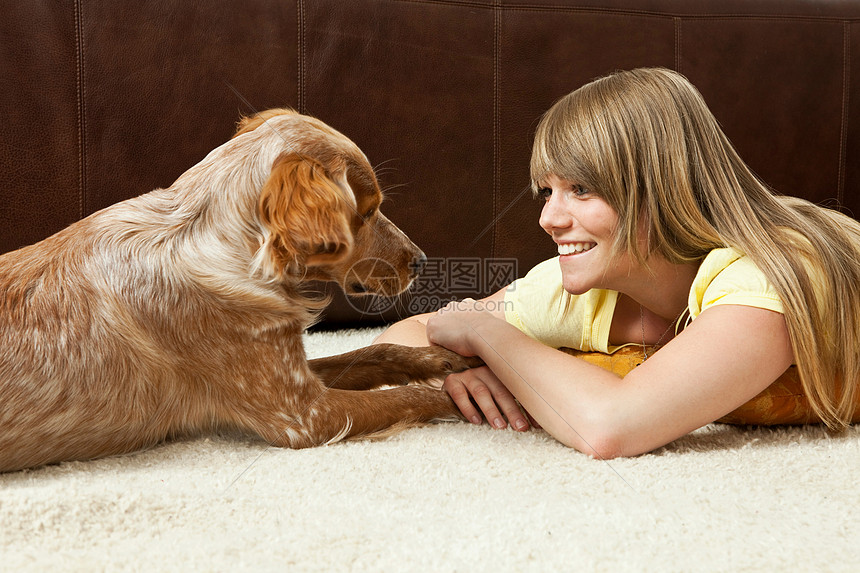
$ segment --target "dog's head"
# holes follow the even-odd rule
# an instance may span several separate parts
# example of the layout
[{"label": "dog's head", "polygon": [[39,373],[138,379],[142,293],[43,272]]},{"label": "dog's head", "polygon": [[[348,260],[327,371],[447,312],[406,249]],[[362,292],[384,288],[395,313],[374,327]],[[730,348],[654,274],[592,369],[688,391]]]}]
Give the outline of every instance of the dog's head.
[{"label": "dog's head", "polygon": [[262,238],[256,261],[258,269],[266,279],[299,278],[337,282],[347,294],[376,294],[390,296],[398,294],[408,287],[420,271],[426,258],[408,237],[380,212],[382,193],[373,170],[365,156],[353,142],[321,121],[286,110],[269,110],[241,120],[235,137],[256,136],[281,147],[260,193],[258,207]]}]

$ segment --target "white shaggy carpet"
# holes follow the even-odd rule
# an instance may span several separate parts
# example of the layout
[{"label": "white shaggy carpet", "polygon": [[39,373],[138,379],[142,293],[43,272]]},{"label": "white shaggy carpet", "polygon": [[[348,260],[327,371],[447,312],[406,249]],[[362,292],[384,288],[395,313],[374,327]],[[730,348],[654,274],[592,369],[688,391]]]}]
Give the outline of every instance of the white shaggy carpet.
[{"label": "white shaggy carpet", "polygon": [[[412,430],[383,441],[344,443],[302,451],[275,449],[253,439],[217,436],[173,443],[133,455],[0,475],[0,571],[64,571],[553,571],[857,571],[860,566],[860,427],[833,436],[819,428],[743,429],[713,424],[647,456],[603,462],[567,449],[539,430],[523,434],[451,422]],[[307,344],[311,357],[340,352],[370,343],[378,329],[309,334]]]}]

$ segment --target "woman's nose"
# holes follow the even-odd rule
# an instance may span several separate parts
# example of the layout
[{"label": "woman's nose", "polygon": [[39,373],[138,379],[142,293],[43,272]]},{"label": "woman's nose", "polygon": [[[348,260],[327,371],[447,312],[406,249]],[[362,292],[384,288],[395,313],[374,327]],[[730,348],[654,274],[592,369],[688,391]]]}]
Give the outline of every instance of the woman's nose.
[{"label": "woman's nose", "polygon": [[565,212],[563,208],[562,201],[560,201],[559,194],[553,193],[543,205],[539,221],[540,226],[547,232],[551,234],[554,229],[565,228],[571,225],[571,218],[570,214]]}]

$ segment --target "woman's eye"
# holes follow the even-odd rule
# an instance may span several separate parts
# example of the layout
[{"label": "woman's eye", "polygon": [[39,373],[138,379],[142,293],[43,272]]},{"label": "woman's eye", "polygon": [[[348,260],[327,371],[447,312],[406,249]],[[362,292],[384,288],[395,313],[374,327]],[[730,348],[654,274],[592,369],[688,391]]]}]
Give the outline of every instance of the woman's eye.
[{"label": "woman's eye", "polygon": [[[589,195],[591,190],[581,185],[577,184],[571,186],[569,191],[565,191],[564,197],[568,197],[571,196],[579,198]],[[546,187],[542,187],[537,190],[536,197],[548,201],[551,197],[553,193],[552,188]]]}]

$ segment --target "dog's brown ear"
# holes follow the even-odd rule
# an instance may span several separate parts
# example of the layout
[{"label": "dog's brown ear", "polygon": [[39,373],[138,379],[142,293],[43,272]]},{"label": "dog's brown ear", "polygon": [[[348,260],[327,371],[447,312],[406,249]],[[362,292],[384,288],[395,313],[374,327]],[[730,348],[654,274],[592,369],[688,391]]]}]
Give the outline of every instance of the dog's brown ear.
[{"label": "dog's brown ear", "polygon": [[294,110],[283,108],[281,109],[271,109],[260,112],[252,116],[242,117],[238,123],[236,132],[233,136],[233,138],[248,132],[252,131],[270,119],[279,115],[296,114]]},{"label": "dog's brown ear", "polygon": [[332,180],[320,162],[294,153],[281,156],[275,161],[270,175],[262,190],[259,202],[260,218],[268,233],[263,246],[275,273],[336,262],[347,254],[352,247],[353,241],[350,225],[350,215],[354,210],[348,201],[346,192]]}]

